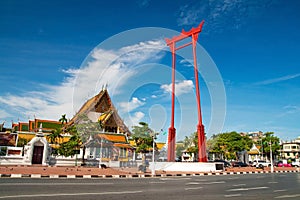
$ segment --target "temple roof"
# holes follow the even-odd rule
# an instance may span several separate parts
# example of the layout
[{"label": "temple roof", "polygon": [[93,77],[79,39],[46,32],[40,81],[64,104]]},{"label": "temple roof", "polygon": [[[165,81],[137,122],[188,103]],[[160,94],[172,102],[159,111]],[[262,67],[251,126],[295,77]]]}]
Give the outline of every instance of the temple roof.
[{"label": "temple roof", "polygon": [[76,114],[68,123],[68,125],[76,124],[80,124],[81,120],[80,116],[84,115],[88,116],[90,120],[94,121],[95,123],[95,119],[91,119],[91,115],[96,116],[97,119],[101,124],[104,128],[108,128],[117,130],[118,128],[118,132],[123,133],[129,135],[131,135],[131,133],[119,115],[117,111],[112,102],[107,90],[106,89],[102,89],[98,94],[86,101]]}]

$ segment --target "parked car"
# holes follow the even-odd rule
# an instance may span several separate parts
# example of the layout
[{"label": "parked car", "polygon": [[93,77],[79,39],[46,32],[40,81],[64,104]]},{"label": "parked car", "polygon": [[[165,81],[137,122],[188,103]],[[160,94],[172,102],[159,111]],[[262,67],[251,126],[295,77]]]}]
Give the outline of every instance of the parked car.
[{"label": "parked car", "polygon": [[232,167],[248,167],[248,164],[240,161],[235,161],[231,163]]},{"label": "parked car", "polygon": [[219,162],[223,163],[225,168],[231,167],[231,164],[227,161],[219,159],[215,159],[217,160],[214,160],[214,162]]},{"label": "parked car", "polygon": [[280,160],[282,161],[278,161],[276,164],[277,167],[292,167],[292,164],[287,162],[286,160]]},{"label": "parked car", "polygon": [[254,160],[252,166],[255,166],[257,168],[270,167],[271,166],[271,162],[262,160]]},{"label": "parked car", "polygon": [[300,164],[299,159],[292,159],[292,161],[291,165],[294,167],[300,167]]}]

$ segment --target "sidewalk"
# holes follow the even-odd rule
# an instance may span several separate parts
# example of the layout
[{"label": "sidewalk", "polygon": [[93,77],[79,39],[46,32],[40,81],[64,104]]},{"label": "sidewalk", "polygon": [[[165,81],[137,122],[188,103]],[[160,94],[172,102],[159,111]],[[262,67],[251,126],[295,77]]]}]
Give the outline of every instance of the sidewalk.
[{"label": "sidewalk", "polygon": [[[137,168],[108,168],[104,169],[93,167],[74,167],[46,166],[34,165],[32,166],[0,166],[0,177],[37,177],[35,178],[41,177],[58,178],[62,177],[71,178],[107,178],[111,177],[113,178],[117,178],[144,177],[152,177],[151,171],[148,168],[146,172],[139,172]],[[155,177],[170,176],[180,176],[213,175],[241,174],[264,173],[270,173],[270,168],[265,168],[264,170],[258,169],[254,167],[243,167],[239,168],[228,168],[224,171],[214,172],[180,172],[168,171],[170,172],[162,171],[155,171]],[[274,170],[275,173],[294,172],[300,172],[299,168],[287,167],[289,168],[283,168],[275,167]]]}]

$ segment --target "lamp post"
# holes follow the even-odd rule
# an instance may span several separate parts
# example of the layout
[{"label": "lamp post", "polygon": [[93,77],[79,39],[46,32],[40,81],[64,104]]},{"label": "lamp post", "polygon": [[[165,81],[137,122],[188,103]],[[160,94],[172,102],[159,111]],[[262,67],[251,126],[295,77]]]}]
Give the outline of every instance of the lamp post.
[{"label": "lamp post", "polygon": [[270,147],[270,155],[271,169],[271,173],[275,172],[274,171],[273,161],[272,156],[272,146],[271,139],[269,143]]},{"label": "lamp post", "polygon": [[99,163],[99,168],[101,168],[102,160],[102,155],[103,157],[102,152],[102,141],[103,143],[101,136],[100,138],[100,149],[99,156],[100,154]]},{"label": "lamp post", "polygon": [[153,138],[153,142],[151,143],[153,144],[152,149],[153,147],[152,152],[152,166],[151,173],[153,177],[155,174],[155,143],[156,135],[160,134],[158,132],[157,134],[154,130],[151,134],[152,138]]},{"label": "lamp post", "polygon": [[155,134],[154,132],[153,141],[153,145],[152,160],[152,168],[151,173],[153,177],[155,174],[155,161],[154,163],[155,157]]}]

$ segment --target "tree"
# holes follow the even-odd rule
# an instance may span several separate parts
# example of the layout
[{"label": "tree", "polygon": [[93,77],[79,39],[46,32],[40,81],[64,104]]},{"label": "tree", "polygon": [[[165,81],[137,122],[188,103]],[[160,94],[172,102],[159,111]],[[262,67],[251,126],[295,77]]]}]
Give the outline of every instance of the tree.
[{"label": "tree", "polygon": [[88,117],[86,114],[82,114],[78,116],[78,120],[79,122],[77,125],[69,127],[77,130],[75,131],[76,133],[77,131],[81,138],[83,143],[87,141],[89,137],[94,135],[95,134],[99,134],[97,133],[102,132],[102,128],[100,122],[92,122]]},{"label": "tree", "polygon": [[80,146],[82,142],[80,137],[78,133],[73,134],[69,140],[69,141],[62,143],[59,148],[58,151],[59,154],[64,156],[66,157],[71,156],[75,156],[73,155],[78,154],[78,150],[80,149]]},{"label": "tree", "polygon": [[67,123],[67,121],[66,114],[63,114],[59,120],[59,123],[60,121],[62,125],[66,123]]},{"label": "tree", "polygon": [[18,147],[22,147],[22,156],[24,156],[24,146],[30,141],[24,138],[19,138],[17,144]]},{"label": "tree", "polygon": [[273,158],[272,158],[273,160],[275,156],[278,155],[278,151],[280,150],[280,145],[279,143],[280,139],[278,137],[274,136],[274,132],[266,132],[264,135],[263,139],[262,137],[262,146],[263,154],[264,152],[269,160],[270,160],[270,144],[271,142],[271,146]]},{"label": "tree", "polygon": [[[61,138],[62,138],[64,137],[60,135],[61,133],[61,129],[59,128],[55,129],[57,130],[53,130],[52,129],[51,134],[47,135],[47,139],[50,140],[50,143],[55,145],[59,144],[59,141],[57,141]],[[57,149],[52,147],[52,151],[51,153],[52,155],[56,155],[58,154]]]},{"label": "tree", "polygon": [[59,120],[60,123],[61,121],[62,127],[62,132],[65,133],[65,129],[64,124],[68,122],[67,121],[66,114],[63,114]]},{"label": "tree", "polygon": [[60,143],[58,141],[58,139],[63,137],[60,135],[61,133],[61,129],[59,128],[55,129],[57,130],[53,130],[52,129],[51,134],[47,135],[47,139],[49,139],[51,144],[56,144]]},{"label": "tree", "polygon": [[136,152],[139,153],[143,153],[143,154],[149,151],[150,147],[151,149],[153,144],[153,139],[150,134],[154,131],[150,129],[147,123],[143,122],[140,122],[139,125],[141,126],[133,126],[133,131],[132,129],[133,135],[132,133],[132,138],[135,142],[137,146]]},{"label": "tree", "polygon": [[233,159],[237,160],[238,158],[238,152],[240,152],[245,150],[249,151],[251,147],[253,142],[252,141],[248,136],[243,136],[238,133],[234,131],[232,132],[226,133],[222,133],[217,135],[213,135],[212,139],[209,142],[209,146],[210,152],[220,154],[222,158],[229,159],[229,160]]}]

